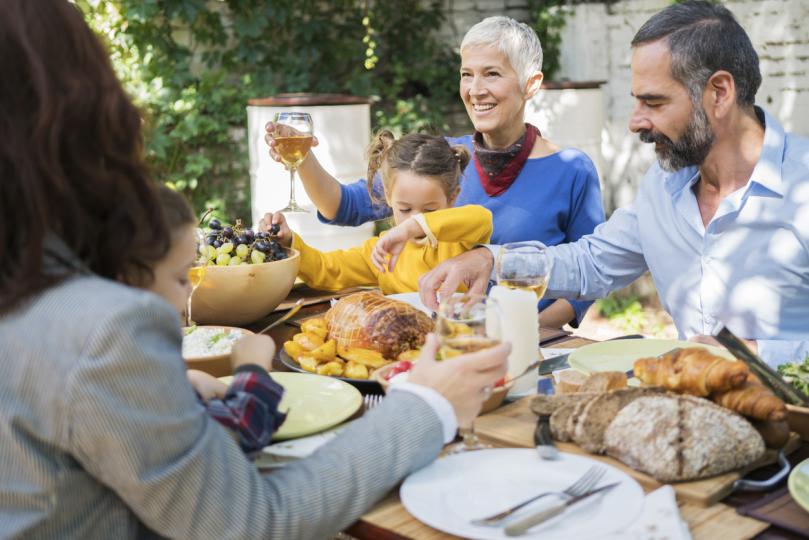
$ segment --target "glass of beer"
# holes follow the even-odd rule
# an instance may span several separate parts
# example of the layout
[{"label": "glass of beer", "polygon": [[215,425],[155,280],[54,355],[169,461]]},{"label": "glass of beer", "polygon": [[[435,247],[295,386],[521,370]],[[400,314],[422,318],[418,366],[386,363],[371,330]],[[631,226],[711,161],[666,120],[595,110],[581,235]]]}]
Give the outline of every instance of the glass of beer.
[{"label": "glass of beer", "polygon": [[[440,302],[436,320],[436,334],[439,340],[438,360],[451,362],[454,357],[492,347],[500,343],[502,334],[500,309],[496,301],[483,295],[464,293],[456,293]],[[463,441],[449,447],[446,452],[450,454],[490,448],[490,446],[480,441],[476,436],[473,423],[468,429],[460,428]],[[493,389],[489,387],[483,390],[490,395]]]},{"label": "glass of beer", "polygon": [[496,275],[498,285],[514,289],[528,290],[534,293],[539,301],[544,296],[548,283],[552,266],[552,261],[545,245],[539,242],[520,242],[506,244],[502,246],[496,261]]},{"label": "glass of beer", "polygon": [[190,326],[194,324],[191,317],[192,305],[192,298],[195,291],[204,279],[207,264],[209,259],[208,254],[208,246],[205,234],[202,229],[196,228],[194,231],[194,237],[196,246],[195,257],[191,267],[188,272],[188,279],[191,286],[191,291],[187,298],[186,317],[186,326]]},{"label": "glass of beer", "polygon": [[287,206],[280,212],[307,212],[304,208],[298,205],[295,198],[295,172],[307,155],[312,145],[313,139],[313,122],[309,113],[297,112],[280,112],[275,115],[273,136],[275,140],[275,150],[279,155],[282,162],[290,172],[290,197]]}]

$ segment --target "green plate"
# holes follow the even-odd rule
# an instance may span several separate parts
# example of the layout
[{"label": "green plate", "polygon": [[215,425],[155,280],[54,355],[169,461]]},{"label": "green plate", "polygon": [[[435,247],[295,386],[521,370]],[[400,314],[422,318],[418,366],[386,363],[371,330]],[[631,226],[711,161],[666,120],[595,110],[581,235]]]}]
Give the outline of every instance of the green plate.
[{"label": "green plate", "polygon": [[796,466],[791,473],[788,480],[788,487],[790,494],[797,504],[809,513],[809,458]]},{"label": "green plate", "polygon": [[584,373],[589,373],[603,371],[619,371],[626,372],[633,369],[634,361],[640,358],[660,355],[678,347],[704,347],[714,354],[731,359],[735,359],[729,352],[721,348],[692,342],[675,340],[645,339],[627,339],[595,343],[578,348],[571,353],[568,360],[571,367]]},{"label": "green plate", "polygon": [[[310,374],[279,372],[271,372],[272,378],[284,387],[285,393],[279,406],[280,410],[288,413],[285,421],[274,435],[272,440],[287,440],[314,434],[339,424],[353,415],[362,406],[362,396],[358,390],[349,384],[335,378]],[[223,377],[219,379],[229,385],[233,377]]]}]

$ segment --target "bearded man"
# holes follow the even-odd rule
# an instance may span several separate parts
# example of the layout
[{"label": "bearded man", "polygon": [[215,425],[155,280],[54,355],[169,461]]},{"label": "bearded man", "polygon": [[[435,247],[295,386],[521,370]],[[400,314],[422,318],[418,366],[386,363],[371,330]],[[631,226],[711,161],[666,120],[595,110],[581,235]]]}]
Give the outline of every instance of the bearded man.
[{"label": "bearded man", "polygon": [[[658,161],[646,173],[633,204],[615,211],[609,220],[577,242],[548,248],[554,262],[547,297],[595,299],[627,285],[649,270],[665,308],[672,315],[681,338],[710,342],[723,325],[742,338],[770,364],[803,359],[809,352],[809,140],[788,134],[775,118],[753,104],[761,81],[758,58],[749,38],[727,8],[705,2],[688,2],[671,6],[649,18],[632,40],[631,87],[636,106],[628,127],[644,142],[654,143]],[[455,290],[461,282],[475,290],[485,289],[498,246],[470,251],[424,275],[419,285],[423,303],[434,308],[438,297]]]}]

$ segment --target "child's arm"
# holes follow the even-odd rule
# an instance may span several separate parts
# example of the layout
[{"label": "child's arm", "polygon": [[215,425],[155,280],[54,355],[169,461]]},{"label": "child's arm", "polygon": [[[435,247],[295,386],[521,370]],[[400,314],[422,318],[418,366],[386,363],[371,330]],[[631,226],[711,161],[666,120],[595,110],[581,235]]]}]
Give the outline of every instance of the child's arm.
[{"label": "child's arm", "polygon": [[432,247],[436,247],[438,242],[463,242],[471,245],[488,242],[492,232],[492,213],[481,205],[467,205],[414,215],[385,233],[376,245],[372,254],[372,262],[381,272],[392,270],[400,253],[408,240],[425,237]]},{"label": "child's arm", "polygon": [[[350,287],[369,285],[376,285],[379,281],[369,261],[371,247],[367,242],[361,248],[335,251],[325,253],[307,245],[300,236],[294,233],[288,226],[282,213],[267,213],[260,221],[259,229],[272,234],[272,227],[276,226],[277,231],[276,236],[278,242],[285,247],[292,247],[300,252],[300,264],[298,275],[306,284],[315,289],[336,291]],[[375,237],[368,242],[376,242]]]},{"label": "child's arm", "polygon": [[272,357],[275,351],[275,344],[269,337],[261,335],[244,337],[235,343],[231,355],[231,363],[234,370],[233,380],[221,399],[211,399],[206,405],[207,411],[216,421],[235,432],[242,448],[246,452],[258,451],[269,443],[273,434],[285,419],[286,415],[277,410],[284,391],[282,387],[271,379],[268,373]]},{"label": "child's arm", "polygon": [[187,378],[194,389],[204,402],[217,398],[220,399],[225,396],[227,389],[227,385],[221,381],[209,374],[198,370],[190,369],[187,372]]},{"label": "child's arm", "polygon": [[368,240],[360,247],[344,250],[339,250],[328,252],[322,252],[307,245],[299,235],[293,235],[292,247],[300,252],[300,264],[298,275],[306,284],[315,289],[335,291],[350,287],[373,285],[378,285],[378,276],[370,261],[371,252],[378,239],[375,237]]}]

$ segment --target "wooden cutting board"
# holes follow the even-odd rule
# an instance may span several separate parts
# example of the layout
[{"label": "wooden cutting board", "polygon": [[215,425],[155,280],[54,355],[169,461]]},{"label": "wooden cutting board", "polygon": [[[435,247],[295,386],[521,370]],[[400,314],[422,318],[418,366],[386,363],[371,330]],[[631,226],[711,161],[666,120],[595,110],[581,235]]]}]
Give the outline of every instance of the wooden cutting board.
[{"label": "wooden cutting board", "polygon": [[[538,417],[530,410],[530,399],[523,399],[497,410],[497,415],[484,415],[475,420],[475,430],[479,437],[498,445],[512,447],[534,447],[533,434]],[[679,501],[692,503],[704,507],[713,505],[731,493],[734,482],[755,468],[776,462],[776,452],[769,449],[760,461],[743,470],[727,473],[703,480],[675,483],[671,484],[675,490]],[[561,451],[587,456],[615,467],[627,473],[640,483],[647,491],[663,485],[647,474],[632,469],[615,459],[605,456],[590,454],[572,443],[556,443]],[[791,453],[800,446],[800,438],[792,432],[784,451]]]}]

